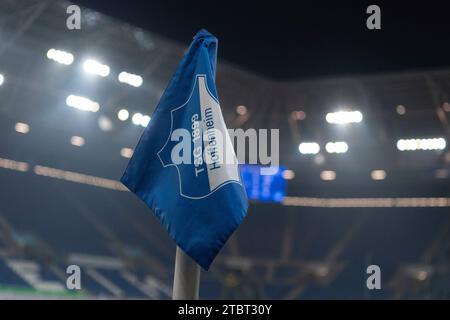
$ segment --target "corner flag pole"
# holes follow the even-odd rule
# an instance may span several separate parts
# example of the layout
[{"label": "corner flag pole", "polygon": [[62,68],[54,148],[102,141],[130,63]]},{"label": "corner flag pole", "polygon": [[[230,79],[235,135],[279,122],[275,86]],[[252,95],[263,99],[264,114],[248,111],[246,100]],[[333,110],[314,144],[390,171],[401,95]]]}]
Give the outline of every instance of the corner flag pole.
[{"label": "corner flag pole", "polygon": [[172,300],[198,300],[199,294],[200,270],[200,266],[193,260],[188,256],[177,246],[176,253],[175,265],[175,269]]}]

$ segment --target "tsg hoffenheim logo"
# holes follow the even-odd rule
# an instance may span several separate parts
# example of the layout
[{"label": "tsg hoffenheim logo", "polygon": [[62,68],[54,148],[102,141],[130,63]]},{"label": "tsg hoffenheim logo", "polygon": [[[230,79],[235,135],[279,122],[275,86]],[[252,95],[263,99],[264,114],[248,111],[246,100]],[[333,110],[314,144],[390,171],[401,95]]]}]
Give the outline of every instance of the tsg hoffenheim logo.
[{"label": "tsg hoffenheim logo", "polygon": [[171,127],[170,134],[165,144],[157,154],[163,167],[174,166],[178,173],[180,195],[192,199],[200,199],[206,197],[228,183],[236,183],[241,184],[236,157],[223,119],[218,101],[213,95],[208,88],[206,75],[197,75],[189,98],[185,103],[171,110]]}]

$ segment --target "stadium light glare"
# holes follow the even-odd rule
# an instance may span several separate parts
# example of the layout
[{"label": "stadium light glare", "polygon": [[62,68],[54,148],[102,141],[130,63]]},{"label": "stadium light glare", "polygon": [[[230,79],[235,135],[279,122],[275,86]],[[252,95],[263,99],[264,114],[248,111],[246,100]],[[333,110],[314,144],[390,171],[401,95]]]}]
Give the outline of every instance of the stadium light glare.
[{"label": "stadium light glare", "polygon": [[450,170],[446,169],[437,169],[435,172],[435,178],[440,179],[448,179],[450,176]]},{"label": "stadium light glare", "polygon": [[102,115],[98,118],[98,125],[101,130],[107,132],[111,131],[113,129],[113,125],[111,119],[107,117]]},{"label": "stadium light glare", "polygon": [[312,142],[302,142],[304,143],[300,143],[298,149],[301,154],[315,154],[319,153],[320,149],[320,147],[318,143]]},{"label": "stadium light glare", "polygon": [[128,159],[132,157],[133,153],[133,149],[129,148],[122,148],[120,151],[120,155],[123,157]]},{"label": "stadium light glare", "polygon": [[67,65],[71,65],[72,64],[74,60],[74,56],[70,53],[65,51],[59,50],[52,48],[47,51],[47,58],[61,64]]},{"label": "stadium light glare", "polygon": [[336,175],[335,171],[329,170],[325,170],[320,173],[320,178],[325,181],[331,181],[336,179]]},{"label": "stadium light glare", "polygon": [[399,139],[397,142],[397,149],[400,151],[405,151],[428,150],[444,150],[446,146],[446,140],[440,136],[439,138],[415,139]]},{"label": "stadium light glare", "polygon": [[26,134],[30,131],[30,126],[28,124],[20,122],[19,122],[15,124],[15,131],[19,133]]},{"label": "stadium light glare", "polygon": [[316,165],[319,166],[323,165],[326,161],[326,160],[323,154],[317,154],[315,155],[313,160]]},{"label": "stadium light glare", "polygon": [[121,109],[118,113],[117,115],[118,119],[122,121],[126,121],[129,117],[129,113],[128,110],[124,109]]},{"label": "stadium light glare", "polygon": [[326,151],[329,153],[346,153],[348,150],[348,146],[346,142],[328,142],[325,147]]},{"label": "stadium light glare", "polygon": [[329,273],[329,267],[325,265],[318,265],[314,268],[314,272],[316,276],[321,277],[326,277]]},{"label": "stadium light glare", "polygon": [[120,73],[118,77],[119,82],[128,84],[129,85],[135,87],[139,87],[141,86],[143,82],[143,78],[141,76],[123,71],[123,72]]},{"label": "stadium light glare", "polygon": [[0,76],[0,87],[4,82],[4,77],[1,73]]},{"label": "stadium light glare", "polygon": [[84,62],[83,67],[84,71],[90,74],[99,75],[97,76],[105,77],[109,75],[110,71],[110,67],[97,61],[92,59],[89,59]]},{"label": "stadium light glare", "polygon": [[85,143],[85,139],[83,137],[77,136],[72,136],[70,140],[70,141],[73,146],[82,147]]},{"label": "stadium light glare", "polygon": [[284,178],[286,180],[291,180],[295,178],[295,172],[293,170],[287,169],[282,172],[283,179]]},{"label": "stadium light glare", "polygon": [[75,108],[79,110],[92,112],[96,112],[98,111],[100,107],[98,103],[89,99],[85,97],[74,95],[69,95],[66,100],[66,104],[70,107]]},{"label": "stadium light glare", "polygon": [[361,112],[359,111],[339,111],[337,112],[327,113],[326,117],[326,121],[331,124],[342,124],[355,123],[359,123],[363,120],[363,116]]}]

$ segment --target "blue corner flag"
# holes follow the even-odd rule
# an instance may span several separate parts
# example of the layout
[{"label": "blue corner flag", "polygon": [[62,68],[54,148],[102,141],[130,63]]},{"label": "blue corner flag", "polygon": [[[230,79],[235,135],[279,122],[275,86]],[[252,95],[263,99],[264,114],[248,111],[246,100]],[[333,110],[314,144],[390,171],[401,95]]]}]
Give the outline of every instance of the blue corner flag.
[{"label": "blue corner flag", "polygon": [[237,162],[221,111],[215,84],[215,75],[217,51],[217,39],[205,30],[200,30],[196,35],[164,93],[152,116],[151,121],[146,128],[122,177],[121,182],[146,203],[154,212],[179,247],[205,269],[209,269],[210,265],[229,237],[244,219],[248,206],[248,200],[239,174]]}]

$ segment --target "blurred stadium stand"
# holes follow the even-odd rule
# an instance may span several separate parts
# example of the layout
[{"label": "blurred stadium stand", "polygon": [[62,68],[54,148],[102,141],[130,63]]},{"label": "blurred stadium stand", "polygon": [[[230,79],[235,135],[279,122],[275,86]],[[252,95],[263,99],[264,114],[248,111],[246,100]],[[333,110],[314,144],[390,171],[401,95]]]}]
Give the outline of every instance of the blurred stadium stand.
[{"label": "blurred stadium stand", "polygon": [[[288,196],[282,204],[252,202],[245,222],[232,237],[209,271],[202,273],[200,298],[350,299],[450,298],[450,172],[449,150],[424,152],[398,152],[395,143],[401,137],[449,136],[449,111],[444,106],[450,95],[450,70],[433,70],[324,79],[298,82],[276,82],[220,61],[217,77],[222,109],[228,126],[232,128],[280,128],[280,163],[295,172],[295,178],[288,181]],[[171,296],[175,246],[146,206],[117,183],[129,159],[120,156],[120,149],[134,147],[144,128],[116,119],[121,108],[150,115],[186,48],[185,44],[179,44],[84,8],[82,30],[72,31],[65,28],[67,1],[14,1],[0,0],[0,73],[5,76],[0,91],[0,297],[47,298],[140,298],[165,299]],[[305,157],[297,152],[298,143],[311,140],[320,142],[345,140],[351,148],[346,154]],[[363,123],[344,129],[326,125],[325,115],[340,105],[357,106],[364,115]],[[83,75],[82,60],[93,57],[111,66],[111,75],[105,79]],[[78,93],[100,103],[98,113],[83,112],[66,106],[66,96]],[[343,207],[319,205],[327,198],[387,198],[384,207],[351,203]],[[82,290],[74,292],[66,290],[66,266],[77,263],[82,269]],[[366,287],[366,267],[371,264],[381,265],[383,290],[370,292]],[[76,56],[73,64],[65,67],[46,58],[49,48],[65,50]],[[123,70],[143,75],[143,86],[136,88],[119,83],[115,77]],[[382,168],[389,174],[387,180],[375,181],[370,178],[370,171]],[[336,181],[321,181],[320,172],[325,169],[336,170]],[[71,145],[71,136],[82,136],[86,143],[81,148]],[[20,122],[30,125],[28,134],[15,132],[15,125]],[[98,123],[102,116],[110,125],[110,131],[100,130]],[[406,114],[398,115],[396,105],[406,105]],[[317,199],[314,205],[305,205],[302,199]],[[412,199],[402,206],[396,199],[405,197]],[[237,105],[245,105],[247,112],[236,113]],[[307,119],[296,117],[298,111],[303,111]]]}]

